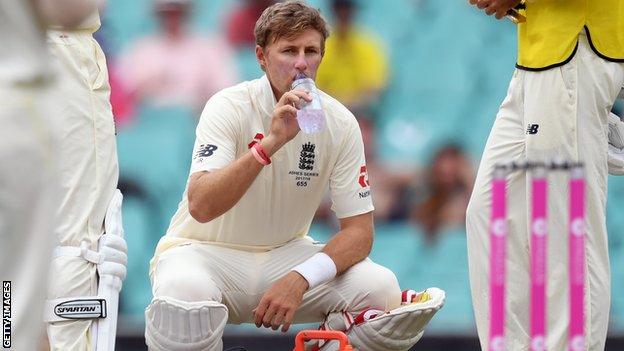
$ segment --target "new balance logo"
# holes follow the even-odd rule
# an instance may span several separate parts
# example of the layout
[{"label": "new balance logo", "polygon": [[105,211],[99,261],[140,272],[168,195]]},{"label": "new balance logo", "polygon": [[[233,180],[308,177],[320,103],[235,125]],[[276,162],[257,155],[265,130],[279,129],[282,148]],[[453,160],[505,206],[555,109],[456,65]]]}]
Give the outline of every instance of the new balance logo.
[{"label": "new balance logo", "polygon": [[526,134],[528,134],[533,135],[538,133],[539,125],[540,124],[528,124],[527,127]]},{"label": "new balance logo", "polygon": [[208,144],[202,144],[196,153],[194,158],[199,158],[208,157],[212,155],[213,155],[214,151],[218,149],[218,147],[214,145]]}]

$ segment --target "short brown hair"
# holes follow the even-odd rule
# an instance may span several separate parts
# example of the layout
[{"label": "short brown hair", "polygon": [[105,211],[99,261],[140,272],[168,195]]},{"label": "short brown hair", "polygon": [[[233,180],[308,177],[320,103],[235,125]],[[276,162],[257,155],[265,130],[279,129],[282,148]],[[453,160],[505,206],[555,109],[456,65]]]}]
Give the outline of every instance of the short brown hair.
[{"label": "short brown hair", "polygon": [[255,24],[254,33],[256,44],[263,48],[281,38],[285,38],[290,39],[308,29],[313,29],[318,31],[322,35],[321,46],[321,50],[324,54],[325,45],[325,41],[329,35],[328,26],[318,10],[299,0],[288,1],[277,3],[265,9]]}]

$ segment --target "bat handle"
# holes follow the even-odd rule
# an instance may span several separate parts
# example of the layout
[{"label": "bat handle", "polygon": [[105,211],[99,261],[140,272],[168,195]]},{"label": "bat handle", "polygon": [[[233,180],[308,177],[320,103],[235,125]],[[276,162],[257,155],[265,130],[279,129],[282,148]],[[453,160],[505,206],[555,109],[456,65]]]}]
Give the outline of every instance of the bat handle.
[{"label": "bat handle", "polygon": [[511,9],[507,11],[506,16],[506,17],[514,23],[517,24],[521,23],[526,22],[526,17],[518,12],[516,9]]}]

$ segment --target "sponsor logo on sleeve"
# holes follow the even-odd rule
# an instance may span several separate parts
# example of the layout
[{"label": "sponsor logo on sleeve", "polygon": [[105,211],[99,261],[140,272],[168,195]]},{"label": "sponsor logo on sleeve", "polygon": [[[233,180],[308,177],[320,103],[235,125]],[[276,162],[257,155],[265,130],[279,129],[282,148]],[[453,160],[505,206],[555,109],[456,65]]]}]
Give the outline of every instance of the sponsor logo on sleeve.
[{"label": "sponsor logo on sleeve", "polygon": [[365,188],[370,186],[366,165],[362,165],[360,168],[360,173],[358,179],[358,183],[359,183],[361,187]]},{"label": "sponsor logo on sleeve", "polygon": [[361,190],[358,194],[360,199],[361,198],[365,198],[369,196],[370,196],[370,188],[369,190],[370,185],[366,165],[362,165],[360,168],[360,172],[358,177],[358,181],[359,185],[363,188],[365,188],[365,190]]},{"label": "sponsor logo on sleeve", "polygon": [[209,144],[204,144],[200,145],[197,151],[194,156],[194,160],[198,162],[202,162],[204,157],[205,158],[213,155],[213,153],[219,148],[215,145]]}]

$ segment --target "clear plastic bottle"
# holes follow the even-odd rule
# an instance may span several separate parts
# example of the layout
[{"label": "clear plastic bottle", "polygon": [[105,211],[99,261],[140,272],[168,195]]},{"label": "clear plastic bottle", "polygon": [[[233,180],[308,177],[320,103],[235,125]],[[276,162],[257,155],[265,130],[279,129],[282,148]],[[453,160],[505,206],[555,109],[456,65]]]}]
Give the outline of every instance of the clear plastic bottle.
[{"label": "clear plastic bottle", "polygon": [[308,91],[312,99],[308,104],[305,100],[297,114],[297,118],[300,129],[307,134],[313,134],[322,131],[325,126],[325,116],[322,107],[319,93],[313,80],[302,73],[299,73],[296,77],[292,84],[292,89],[297,90]]}]

